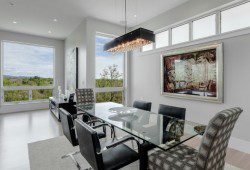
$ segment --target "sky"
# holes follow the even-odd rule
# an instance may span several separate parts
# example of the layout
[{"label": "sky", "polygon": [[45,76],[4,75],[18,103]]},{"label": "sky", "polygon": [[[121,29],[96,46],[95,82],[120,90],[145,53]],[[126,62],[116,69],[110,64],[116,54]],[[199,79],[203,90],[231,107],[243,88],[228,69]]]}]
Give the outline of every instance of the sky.
[{"label": "sky", "polygon": [[53,78],[53,71],[54,53],[54,49],[49,47],[45,47],[23,44],[19,43],[5,42],[3,44],[3,50],[4,48],[3,54],[4,58],[3,59],[3,73],[4,75],[13,76],[21,76],[30,77],[37,76],[45,78]]},{"label": "sky", "polygon": [[[4,51],[3,66],[3,71],[4,75],[13,76],[21,76],[30,77],[37,76],[45,78],[53,78],[53,64],[54,52],[53,48],[37,46],[18,43],[4,42],[3,47]],[[104,69],[113,64],[118,65],[118,71],[123,75],[123,58],[124,54],[122,53],[115,54],[103,51],[103,45],[113,39],[102,36],[96,36],[96,74],[95,72],[96,78],[100,78],[100,75]]]},{"label": "sky", "polygon": [[112,40],[112,38],[110,38],[102,36],[96,36],[96,41],[95,39],[96,47],[95,51],[96,53],[96,65],[95,74],[96,78],[100,78],[101,77],[100,75],[104,69],[113,64],[118,65],[118,71],[123,74],[123,58],[124,54],[123,53],[119,53],[115,54],[108,52],[104,52],[103,49],[104,44]]}]

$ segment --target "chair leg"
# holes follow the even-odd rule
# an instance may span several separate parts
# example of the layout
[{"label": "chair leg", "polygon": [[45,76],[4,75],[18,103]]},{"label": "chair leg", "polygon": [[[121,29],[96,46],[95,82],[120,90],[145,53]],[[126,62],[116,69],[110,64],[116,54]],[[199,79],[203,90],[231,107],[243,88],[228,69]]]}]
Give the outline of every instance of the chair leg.
[{"label": "chair leg", "polygon": [[[74,157],[74,155],[78,154],[81,152],[79,151],[75,151],[77,152],[70,153],[62,156],[61,159],[63,159],[69,157],[71,158],[78,169],[79,170],[83,169],[81,167]],[[87,168],[86,170],[88,170]]]},{"label": "chair leg", "polygon": [[114,126],[111,125],[112,130],[111,131],[111,136],[112,140],[115,140],[116,139],[116,135]]},{"label": "chair leg", "polygon": [[134,142],[135,141],[131,140],[132,148],[135,149]]}]

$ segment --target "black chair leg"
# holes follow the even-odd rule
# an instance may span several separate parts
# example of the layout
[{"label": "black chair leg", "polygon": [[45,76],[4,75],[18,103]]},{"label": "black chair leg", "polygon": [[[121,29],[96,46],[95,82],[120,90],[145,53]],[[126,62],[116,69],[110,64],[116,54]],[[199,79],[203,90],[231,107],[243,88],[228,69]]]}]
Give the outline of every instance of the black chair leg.
[{"label": "black chair leg", "polygon": [[112,124],[111,126],[112,130],[111,133],[111,137],[114,141],[116,139],[116,135],[114,126]]},{"label": "black chair leg", "polygon": [[140,170],[144,170],[148,169],[148,151],[153,148],[155,147],[151,144],[147,142],[143,141],[143,143],[139,147],[138,149],[140,154],[139,155],[139,162]]},{"label": "black chair leg", "polygon": [[74,155],[78,154],[81,152],[79,151],[75,151],[77,152],[70,153],[62,156],[61,159],[67,158],[70,157],[71,158],[78,169],[78,170],[82,170],[81,166],[79,164],[74,157]]}]

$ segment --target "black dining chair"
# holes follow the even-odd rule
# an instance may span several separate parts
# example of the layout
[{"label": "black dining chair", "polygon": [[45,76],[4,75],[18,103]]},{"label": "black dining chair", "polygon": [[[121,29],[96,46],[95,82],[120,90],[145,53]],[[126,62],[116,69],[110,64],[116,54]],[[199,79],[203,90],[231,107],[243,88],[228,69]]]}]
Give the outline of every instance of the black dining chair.
[{"label": "black dining chair", "polygon": [[[147,111],[151,111],[151,107],[152,103],[150,102],[139,100],[135,100],[133,103],[133,107],[139,109]],[[132,140],[132,145],[133,149],[137,149],[134,147],[134,143]]]},{"label": "black dining chair", "polygon": [[[59,111],[60,116],[61,120],[62,130],[63,128],[63,133],[68,140],[72,145],[72,146],[76,146],[80,143],[78,143],[78,139],[76,134],[74,122],[74,119],[76,119],[75,115],[71,115],[69,112],[62,108],[60,108]],[[106,136],[106,131],[102,130],[104,131],[98,130],[100,131],[97,131],[98,138],[105,138]],[[62,158],[71,157],[71,155],[75,155],[75,154],[79,153],[79,151],[75,151],[77,152],[67,154],[67,155],[62,156]],[[98,127],[102,127],[104,126],[102,122],[101,124],[98,125]],[[112,134],[111,135],[112,137]]]},{"label": "black dining chair", "polygon": [[159,114],[160,114],[176,118],[185,120],[185,118],[186,108],[184,108],[172,106],[160,104],[159,106],[158,113]]},{"label": "black dining chair", "polygon": [[[139,154],[126,145],[124,143],[128,141],[135,140],[133,137],[126,137],[112,143],[108,145],[103,149],[101,147],[97,132],[94,128],[88,125],[79,119],[78,118],[75,122],[76,126],[76,130],[78,138],[80,151],[81,155],[87,160],[91,167],[95,170],[116,170],[134,162],[139,159]],[[137,140],[137,142],[139,148],[139,143]],[[79,164],[78,165],[80,168]]]},{"label": "black dining chair", "polygon": [[[185,118],[186,108],[183,108],[172,106],[160,104],[159,106],[158,113],[159,114],[179,119],[185,120]],[[163,126],[166,127],[167,127],[167,126],[169,122],[169,120],[171,119],[166,117],[165,121],[163,122]]]},{"label": "black dining chair", "polygon": [[136,108],[147,111],[151,111],[151,107],[152,103],[150,102],[143,101],[139,100],[136,100],[135,102],[134,100],[133,107]]},{"label": "black dining chair", "polygon": [[172,106],[160,104],[159,107],[158,114],[164,115],[167,117],[163,117],[163,143],[164,143],[172,139],[172,137],[170,137],[170,135],[166,130],[170,122],[174,120],[172,119],[175,118],[179,120],[185,120],[185,116],[186,110],[187,109],[183,108]]}]

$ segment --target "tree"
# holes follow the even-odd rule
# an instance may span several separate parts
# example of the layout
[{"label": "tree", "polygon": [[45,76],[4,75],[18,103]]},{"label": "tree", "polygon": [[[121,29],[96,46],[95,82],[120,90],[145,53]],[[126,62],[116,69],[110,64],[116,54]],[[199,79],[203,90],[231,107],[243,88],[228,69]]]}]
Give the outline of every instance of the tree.
[{"label": "tree", "polygon": [[119,79],[120,81],[122,77],[122,76],[121,72],[120,74],[117,68],[119,66],[114,64],[113,65],[106,67],[108,68],[103,69],[102,73],[100,73],[101,79],[103,79],[108,80],[105,82],[109,83],[109,86],[105,86],[108,87],[119,87],[118,83],[117,85]]},{"label": "tree", "polygon": [[[118,70],[118,65],[114,65],[116,64],[106,67],[108,68],[103,69],[102,73],[100,73],[101,78],[100,79],[96,79],[96,87],[101,87],[99,88],[106,87],[121,87],[123,86],[123,82],[122,75]],[[108,101],[112,101],[121,103],[122,101],[122,93],[120,92],[107,92],[105,93],[101,93],[97,94],[97,101],[102,102]]]}]

